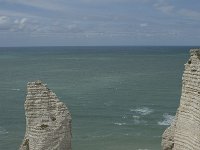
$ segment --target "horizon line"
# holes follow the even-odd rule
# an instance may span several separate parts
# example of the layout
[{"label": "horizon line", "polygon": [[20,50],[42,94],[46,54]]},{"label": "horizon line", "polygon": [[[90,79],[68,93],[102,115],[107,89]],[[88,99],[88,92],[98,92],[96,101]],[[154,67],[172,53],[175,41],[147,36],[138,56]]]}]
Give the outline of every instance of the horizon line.
[{"label": "horizon line", "polygon": [[45,45],[37,45],[33,46],[0,46],[0,48],[25,48],[40,47],[200,47],[200,45],[49,45],[51,46]]}]

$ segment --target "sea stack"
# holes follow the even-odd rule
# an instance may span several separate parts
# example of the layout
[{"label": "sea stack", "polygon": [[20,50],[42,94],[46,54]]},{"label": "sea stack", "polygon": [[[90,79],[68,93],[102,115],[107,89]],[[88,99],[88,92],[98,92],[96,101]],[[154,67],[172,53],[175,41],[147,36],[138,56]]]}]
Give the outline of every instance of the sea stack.
[{"label": "sea stack", "polygon": [[169,128],[167,128],[163,134],[162,139],[162,144],[163,150],[200,150],[200,49],[191,49],[190,52],[190,57],[188,61],[185,65],[185,70],[183,74],[182,81],[182,92],[180,100],[180,105],[178,109],[176,114],[175,119]]},{"label": "sea stack", "polygon": [[47,88],[46,84],[44,84],[40,81],[36,81],[34,82],[29,82],[27,85],[27,93],[26,100],[24,106],[25,106],[26,124],[26,131],[24,139],[20,147],[20,150],[71,150],[71,116],[67,108],[64,103],[60,102],[57,96],[51,90]]}]

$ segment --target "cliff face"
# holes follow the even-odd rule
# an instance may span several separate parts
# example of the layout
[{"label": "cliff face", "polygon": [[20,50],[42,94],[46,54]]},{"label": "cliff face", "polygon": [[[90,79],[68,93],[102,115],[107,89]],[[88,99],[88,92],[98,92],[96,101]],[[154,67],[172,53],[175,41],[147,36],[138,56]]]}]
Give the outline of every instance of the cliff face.
[{"label": "cliff face", "polygon": [[27,92],[26,100],[24,106],[25,106],[26,124],[26,131],[24,139],[20,148],[20,150],[71,150],[71,117],[69,112],[67,108],[64,103],[60,102],[56,95],[52,91],[47,88],[47,86],[40,81],[30,82],[27,85]]},{"label": "cliff face", "polygon": [[167,128],[163,134],[162,139],[162,144],[163,150],[200,150],[200,49],[191,49],[190,52],[190,58],[186,64],[185,65],[185,70],[182,79],[182,92],[180,101],[180,105],[177,111],[177,113],[174,121],[169,128]]}]

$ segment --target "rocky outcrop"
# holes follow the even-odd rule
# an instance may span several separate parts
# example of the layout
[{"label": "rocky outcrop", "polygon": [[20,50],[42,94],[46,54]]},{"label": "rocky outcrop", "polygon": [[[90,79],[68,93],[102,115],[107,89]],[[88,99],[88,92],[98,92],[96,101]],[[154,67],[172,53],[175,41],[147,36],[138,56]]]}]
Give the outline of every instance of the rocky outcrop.
[{"label": "rocky outcrop", "polygon": [[27,94],[25,103],[26,125],[26,131],[24,139],[20,148],[20,150],[71,150],[71,117],[69,112],[67,108],[64,103],[60,102],[58,98],[52,91],[47,88],[47,86],[40,81],[30,82],[27,85]]},{"label": "rocky outcrop", "polygon": [[182,79],[182,92],[180,101],[180,105],[177,111],[176,116],[174,121],[169,128],[167,128],[163,134],[162,139],[162,144],[163,150],[200,150],[200,49],[191,49],[190,52],[190,58],[186,64],[185,65],[185,70]]}]

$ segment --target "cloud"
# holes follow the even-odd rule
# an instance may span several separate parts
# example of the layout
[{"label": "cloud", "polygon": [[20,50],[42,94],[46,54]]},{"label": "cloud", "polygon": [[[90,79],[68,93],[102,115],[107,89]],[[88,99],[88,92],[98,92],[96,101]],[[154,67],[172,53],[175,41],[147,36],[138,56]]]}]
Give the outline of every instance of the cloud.
[{"label": "cloud", "polygon": [[25,28],[26,23],[28,19],[27,18],[23,18],[19,20],[16,20],[13,22],[17,24],[19,29],[22,30]]},{"label": "cloud", "polygon": [[85,31],[89,29],[89,24],[81,25],[80,23],[76,22],[61,20],[58,19],[57,21],[53,19],[47,18],[32,18],[22,17],[4,16],[0,16],[0,32],[3,31],[5,31],[9,33],[25,33],[37,35],[51,35],[56,34],[60,35],[75,34],[81,34],[85,32]]},{"label": "cloud", "polygon": [[0,30],[6,30],[10,29],[11,25],[11,21],[9,17],[5,16],[0,16]]},{"label": "cloud", "polygon": [[147,27],[149,25],[146,23],[142,23],[141,22],[140,27]]},{"label": "cloud", "polygon": [[169,4],[165,1],[164,0],[160,0],[152,6],[156,7],[155,8],[164,13],[168,14],[172,12],[174,10],[175,6]]},{"label": "cloud", "polygon": [[105,3],[103,4],[108,3],[114,3],[112,4],[117,3],[126,3],[130,2],[139,3],[137,2],[142,3],[147,3],[151,1],[149,0],[79,0],[79,2],[88,3],[102,4]]},{"label": "cloud", "polygon": [[192,10],[184,9],[182,9],[178,11],[178,15],[179,14],[186,17],[193,19],[200,20],[200,12]]},{"label": "cloud", "polygon": [[182,16],[187,18],[184,19],[191,19],[200,20],[200,12],[198,11],[188,9],[184,8],[179,8],[179,7],[175,9],[175,5],[169,4],[169,0],[168,2],[165,0],[157,0],[157,2],[153,4],[154,8],[155,8],[160,11],[166,14],[172,14],[172,12],[174,16],[178,17]]},{"label": "cloud", "polygon": [[60,11],[65,9],[66,7],[67,6],[63,5],[63,2],[65,1],[61,0],[59,2],[55,0],[8,0],[6,1],[8,4],[15,5],[20,5],[27,6],[39,9],[47,10],[56,11]]},{"label": "cloud", "polygon": [[99,42],[98,38],[107,39],[106,42],[115,38],[123,38],[128,41],[135,41],[129,39],[134,38],[140,40],[144,38],[161,41],[162,39],[173,38],[177,36],[181,37],[191,32],[197,35],[198,28],[200,24],[197,20],[200,18],[200,12],[193,10],[188,10],[189,7],[185,5],[185,3],[190,4],[186,0],[181,4],[175,1],[169,0],[78,0],[74,1],[66,0],[0,0],[0,43],[4,32],[9,34],[4,34],[4,35],[17,38],[22,38],[26,40],[23,35],[26,35],[26,37],[33,36],[40,41],[40,38],[35,37],[46,37],[41,40],[52,39],[51,41],[58,41],[57,38],[63,39],[70,38],[78,39],[87,37],[94,41]]},{"label": "cloud", "polygon": [[[14,32],[25,31],[26,26],[27,24],[28,25],[28,21],[27,23],[28,19],[26,18],[19,18],[17,19],[13,17],[5,16],[0,16],[0,30],[3,31],[3,30],[9,32]],[[27,28],[30,32],[31,26],[31,24],[29,24],[29,26],[27,26]]]}]

